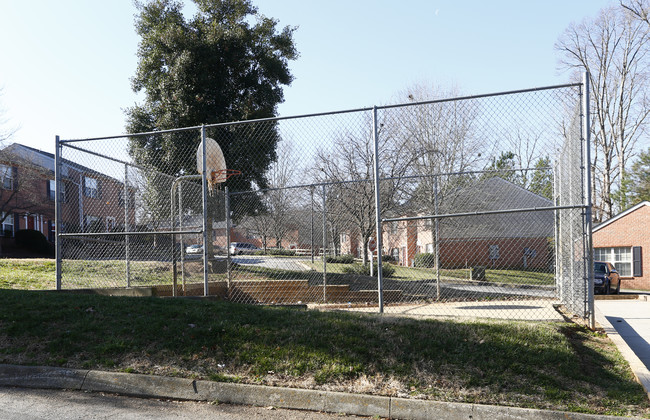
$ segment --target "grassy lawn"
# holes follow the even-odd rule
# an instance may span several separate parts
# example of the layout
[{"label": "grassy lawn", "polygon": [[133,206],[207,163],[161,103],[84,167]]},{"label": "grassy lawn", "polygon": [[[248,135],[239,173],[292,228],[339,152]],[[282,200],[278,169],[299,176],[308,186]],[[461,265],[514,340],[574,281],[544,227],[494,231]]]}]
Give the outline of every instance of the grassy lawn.
[{"label": "grassy lawn", "polygon": [[226,302],[176,299],[110,297],[49,291],[4,290],[0,294],[0,363],[48,365],[156,374],[223,381],[333,390],[454,401],[650,417],[650,405],[642,387],[635,382],[628,366],[608,338],[571,323],[465,322],[395,318],[384,316],[239,305]]},{"label": "grassy lawn", "polygon": [[51,259],[0,259],[0,289],[26,289],[30,290],[39,289],[55,289],[55,260]]}]

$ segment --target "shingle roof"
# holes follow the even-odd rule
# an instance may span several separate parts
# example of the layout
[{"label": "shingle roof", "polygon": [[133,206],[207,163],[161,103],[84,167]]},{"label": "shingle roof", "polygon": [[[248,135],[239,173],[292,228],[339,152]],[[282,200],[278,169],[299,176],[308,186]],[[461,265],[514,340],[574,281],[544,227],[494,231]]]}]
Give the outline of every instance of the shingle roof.
[{"label": "shingle roof", "polygon": [[[445,239],[458,238],[502,238],[525,237],[546,237],[553,236],[554,226],[553,220],[554,214],[552,210],[544,211],[526,212],[441,218],[439,223],[440,229],[440,237]],[[481,212],[530,208],[543,208],[553,206],[552,201],[536,194],[508,181],[498,177],[492,177],[480,181],[468,187],[453,191],[440,198],[438,214],[452,214]],[[431,214],[431,208],[424,212],[420,210],[419,214]]]}]

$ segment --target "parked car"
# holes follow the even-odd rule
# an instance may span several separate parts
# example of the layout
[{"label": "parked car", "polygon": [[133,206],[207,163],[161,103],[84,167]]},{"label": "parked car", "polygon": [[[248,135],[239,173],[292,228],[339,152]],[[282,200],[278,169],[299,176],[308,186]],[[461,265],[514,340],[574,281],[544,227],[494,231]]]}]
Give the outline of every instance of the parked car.
[{"label": "parked car", "polygon": [[605,294],[609,294],[615,291],[616,295],[620,293],[620,277],[613,263],[596,261],[594,264],[594,284],[595,292],[599,292]]},{"label": "parked car", "polygon": [[258,247],[252,244],[243,242],[232,242],[230,245],[230,252],[232,255],[251,254],[256,252],[260,250]]},{"label": "parked car", "polygon": [[187,246],[185,250],[186,254],[199,254],[203,253],[203,246],[199,244],[195,244],[193,245]]}]

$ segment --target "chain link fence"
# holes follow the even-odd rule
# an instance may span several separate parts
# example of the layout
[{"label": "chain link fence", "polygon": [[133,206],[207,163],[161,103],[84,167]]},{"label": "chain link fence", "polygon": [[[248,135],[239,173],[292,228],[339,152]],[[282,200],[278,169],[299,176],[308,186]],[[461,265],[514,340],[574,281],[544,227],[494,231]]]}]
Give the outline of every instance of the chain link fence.
[{"label": "chain link fence", "polygon": [[[232,123],[105,138],[57,141],[57,184],[63,198],[57,201],[57,267],[59,288],[145,288],[158,295],[214,295],[237,302],[259,304],[300,304],[315,307],[433,316],[553,319],[559,306],[585,319],[594,313],[590,284],[590,224],[585,214],[590,200],[585,181],[587,141],[584,135],[583,85],[574,84],[506,93],[430,101],[305,116]],[[202,171],[203,148],[209,157],[210,138],[221,147],[228,168],[242,172],[218,183],[210,171]]]}]

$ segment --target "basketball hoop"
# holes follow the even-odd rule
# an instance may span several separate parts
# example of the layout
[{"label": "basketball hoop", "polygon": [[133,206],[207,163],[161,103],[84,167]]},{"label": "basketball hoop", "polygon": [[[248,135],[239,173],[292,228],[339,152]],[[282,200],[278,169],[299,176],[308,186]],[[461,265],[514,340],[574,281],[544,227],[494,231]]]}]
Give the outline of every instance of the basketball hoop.
[{"label": "basketball hoop", "polygon": [[[240,175],[241,171],[233,169],[227,169],[225,159],[221,148],[215,140],[211,138],[205,138],[206,160],[207,178],[208,186],[210,191],[214,191],[218,185],[224,182],[231,177],[236,175]],[[198,147],[196,155],[197,159],[197,170],[201,175],[203,172],[203,146],[201,142]]]},{"label": "basketball hoop", "polygon": [[237,175],[241,175],[242,172],[238,170],[232,169],[221,169],[223,170],[212,171],[211,174],[211,178],[213,183],[222,183],[224,182],[231,177]]}]

